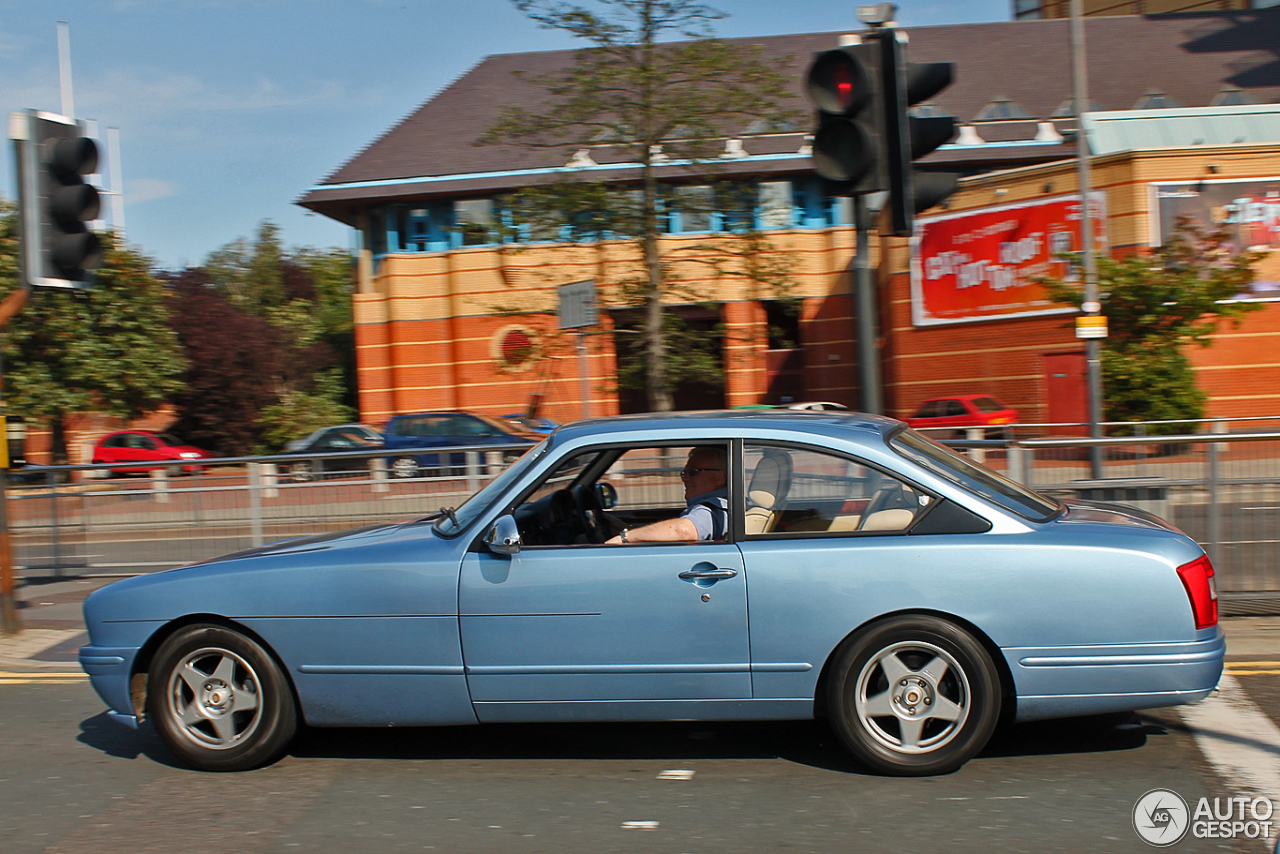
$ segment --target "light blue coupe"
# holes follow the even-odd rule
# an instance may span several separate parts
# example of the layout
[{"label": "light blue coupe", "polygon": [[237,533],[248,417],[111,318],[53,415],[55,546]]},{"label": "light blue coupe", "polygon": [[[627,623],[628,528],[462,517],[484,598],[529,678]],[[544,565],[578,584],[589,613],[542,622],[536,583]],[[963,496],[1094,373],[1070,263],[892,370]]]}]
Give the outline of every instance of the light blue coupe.
[{"label": "light blue coupe", "polygon": [[[951,772],[982,750],[998,723],[1175,705],[1205,698],[1219,680],[1225,651],[1211,564],[1197,543],[1159,519],[1134,509],[1058,501],[1036,494],[886,418],[850,413],[741,411],[602,419],[563,426],[462,504],[418,521],[287,542],[179,569],[123,580],[95,592],[84,605],[91,643],[80,651],[81,663],[114,715],[134,725],[146,718],[180,759],[205,770],[239,770],[270,762],[286,750],[298,726],[422,726],[500,722],[827,718],[843,745],[867,767],[886,774],[921,775]],[[728,523],[725,538],[703,542],[605,545],[616,534],[684,511],[681,470],[694,447],[720,449],[728,461]]]}]

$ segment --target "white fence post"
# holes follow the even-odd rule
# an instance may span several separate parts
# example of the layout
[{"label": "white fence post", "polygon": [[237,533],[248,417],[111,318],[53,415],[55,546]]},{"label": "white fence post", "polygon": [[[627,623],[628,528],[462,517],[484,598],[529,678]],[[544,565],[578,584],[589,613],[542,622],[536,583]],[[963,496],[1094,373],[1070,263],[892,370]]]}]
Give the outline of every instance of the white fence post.
[{"label": "white fence post", "polygon": [[151,476],[154,500],[158,503],[168,503],[170,499],[168,483],[168,474],[166,468],[161,467],[152,471]]},{"label": "white fence post", "polygon": [[278,465],[273,462],[259,464],[263,467],[261,472],[262,480],[262,493],[263,497],[270,498],[278,497],[279,493],[278,486],[279,480]]},{"label": "white fence post", "polygon": [[248,493],[252,546],[257,547],[263,545],[264,541],[261,495],[263,463],[251,462],[248,466]]},{"label": "white fence post", "polygon": [[386,461],[384,457],[379,456],[368,459],[368,463],[371,473],[371,491],[375,493],[385,493],[389,491],[390,487],[387,477]]}]

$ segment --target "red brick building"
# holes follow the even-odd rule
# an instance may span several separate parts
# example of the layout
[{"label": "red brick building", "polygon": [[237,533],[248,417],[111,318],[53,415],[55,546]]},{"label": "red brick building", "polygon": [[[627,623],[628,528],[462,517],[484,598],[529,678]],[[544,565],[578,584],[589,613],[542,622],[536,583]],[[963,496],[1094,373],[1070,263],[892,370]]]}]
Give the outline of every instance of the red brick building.
[{"label": "red brick building", "polygon": [[[644,408],[641,398],[617,391],[616,368],[627,341],[612,334],[622,311],[613,294],[639,260],[624,242],[550,243],[510,237],[514,225],[503,194],[569,170],[584,169],[620,185],[637,180],[636,164],[606,147],[544,151],[476,143],[507,102],[535,96],[528,79],[569,67],[571,52],[490,56],[307,192],[299,204],[357,228],[363,243],[356,309],[361,418],[376,424],[399,412],[444,408],[503,414],[540,399],[544,414],[559,420]],[[1207,138],[1190,137],[1179,122],[1148,124],[1181,128],[1171,140],[1139,137],[1127,147],[1101,146],[1091,182],[1103,197],[1105,251],[1126,252],[1151,244],[1167,197],[1243,181],[1264,208],[1280,173],[1280,136],[1271,107],[1261,107],[1262,124],[1222,141],[1212,135],[1234,108],[1280,102],[1280,67],[1258,54],[1259,43],[1280,44],[1280,9],[1215,14],[1088,19],[1087,26],[1091,105],[1099,117],[1179,103],[1147,118],[1185,119],[1189,107],[1209,130]],[[733,274],[703,282],[719,302],[716,310],[672,302],[693,323],[724,323],[724,391],[685,389],[680,409],[816,398],[857,406],[861,396],[851,271],[854,241],[847,200],[832,196],[810,169],[805,128],[746,126],[728,131],[717,175],[755,192],[755,223],[792,265],[802,308],[794,320]],[[956,62],[958,80],[928,106],[957,117],[963,132],[922,164],[967,173],[962,191],[921,223],[925,230],[956,217],[1067,197],[1076,192],[1068,21],[1033,20],[910,30],[911,60]],[[874,248],[879,278],[879,340],[887,412],[902,416],[927,396],[978,390],[1001,396],[1031,420],[1072,420],[1082,348],[1066,315],[1050,313],[1010,279],[965,286],[998,294],[975,316],[957,304],[934,315],[928,301],[940,293],[912,285],[910,241],[890,238]],[[1192,355],[1214,416],[1280,414],[1280,310],[1269,306]],[[680,193],[705,191],[707,180],[674,163],[659,173],[671,204],[666,245],[728,239],[717,217],[681,216]],[[840,33],[747,38],[797,81],[791,108],[809,114],[799,84],[812,53],[837,46]],[[590,279],[599,289],[603,309],[580,359],[575,336],[557,329],[557,287]],[[769,327],[788,322],[799,347],[770,346]],[[1012,276],[998,258],[974,258],[989,272]],[[982,314],[1013,291],[1022,294],[994,315]]]}]

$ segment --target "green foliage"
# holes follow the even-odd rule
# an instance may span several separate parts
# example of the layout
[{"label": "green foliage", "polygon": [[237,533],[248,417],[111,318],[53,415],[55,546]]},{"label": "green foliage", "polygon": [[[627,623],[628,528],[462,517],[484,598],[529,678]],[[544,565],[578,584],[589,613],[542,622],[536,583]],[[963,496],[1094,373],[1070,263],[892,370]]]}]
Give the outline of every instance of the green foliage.
[{"label": "green foliage", "polygon": [[287,441],[305,436],[321,427],[353,421],[354,413],[350,408],[339,403],[343,389],[342,369],[332,369],[315,374],[311,391],[290,390],[282,394],[278,403],[264,408],[259,419],[261,437],[254,453],[272,453],[280,450]]},{"label": "green foliage", "polygon": [[[1098,280],[1103,315],[1107,317],[1108,337],[1103,343],[1102,366],[1105,420],[1111,421],[1194,420],[1203,416],[1204,394],[1198,389],[1185,349],[1190,344],[1208,346],[1216,329],[1225,320],[1237,325],[1243,316],[1262,307],[1259,303],[1235,300],[1254,280],[1253,264],[1261,257],[1257,252],[1232,253],[1226,232],[1205,230],[1183,220],[1169,240],[1151,253],[1135,253],[1120,259],[1098,258]],[[1080,308],[1084,299],[1082,284],[1046,279],[1043,283],[1053,300]],[[1165,425],[1161,432],[1181,432],[1186,425]]]},{"label": "green foliage", "polygon": [[[793,118],[776,105],[788,95],[788,72],[764,61],[759,50],[711,39],[710,24],[725,15],[693,0],[596,0],[603,13],[556,0],[514,0],[516,6],[545,28],[564,30],[590,43],[564,72],[527,78],[542,96],[506,110],[481,141],[562,150],[566,157],[576,150],[604,149],[609,159],[641,164],[640,181],[630,186],[593,182],[589,172],[569,174],[555,182],[527,188],[506,201],[532,240],[586,241],[608,238],[634,240],[641,260],[635,271],[611,282],[601,282],[602,296],[621,308],[635,308],[633,326],[620,333],[639,332],[644,346],[624,349],[619,381],[645,385],[650,410],[671,410],[673,384],[703,371],[689,353],[719,346],[721,338],[714,332],[691,350],[690,341],[700,336],[666,319],[672,301],[703,301],[710,295],[693,292],[679,273],[694,255],[663,257],[659,241],[668,204],[692,213],[701,203],[699,194],[724,211],[727,197],[718,190],[660,194],[655,167],[665,159],[688,161],[703,186],[727,137],[738,137],[753,119],[786,128]],[[725,249],[735,237],[752,230],[751,216],[742,216],[712,251],[728,268],[736,253]],[[740,265],[758,275],[765,286],[786,288],[786,265],[774,259],[775,267]],[[693,41],[663,42],[673,34]]]},{"label": "green foliage", "polygon": [[339,249],[283,249],[276,225],[264,220],[253,239],[239,239],[210,254],[203,268],[174,277],[175,290],[192,322],[180,323],[184,346],[193,365],[186,382],[195,393],[183,394],[179,402],[182,428],[223,453],[275,452],[288,440],[298,438],[319,427],[350,420],[355,399],[354,327],[351,298],[354,288],[354,263],[349,253]]},{"label": "green foliage", "polygon": [[[150,272],[150,260],[104,236],[105,260],[97,271],[93,288],[83,293],[42,290],[33,293],[25,308],[10,321],[4,335],[6,409],[33,424],[46,424],[53,434],[53,456],[58,463],[67,461],[64,417],[77,411],[100,410],[131,420],[156,409],[180,388],[185,362],[168,320],[161,284]],[[17,249],[16,219],[7,205],[0,217],[0,297],[17,287],[16,268]]]}]

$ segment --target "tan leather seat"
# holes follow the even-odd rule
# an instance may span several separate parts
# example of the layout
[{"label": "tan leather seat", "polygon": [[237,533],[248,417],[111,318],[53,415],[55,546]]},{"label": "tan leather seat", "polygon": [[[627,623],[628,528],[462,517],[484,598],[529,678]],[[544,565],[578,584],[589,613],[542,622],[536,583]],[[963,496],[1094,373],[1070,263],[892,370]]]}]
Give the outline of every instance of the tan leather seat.
[{"label": "tan leather seat", "polygon": [[769,533],[775,529],[790,486],[792,467],[791,457],[784,451],[772,449],[766,451],[754,470],[747,494],[745,521],[745,531],[747,535]]}]

